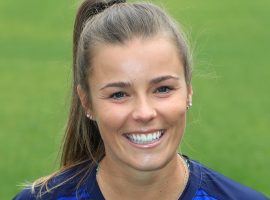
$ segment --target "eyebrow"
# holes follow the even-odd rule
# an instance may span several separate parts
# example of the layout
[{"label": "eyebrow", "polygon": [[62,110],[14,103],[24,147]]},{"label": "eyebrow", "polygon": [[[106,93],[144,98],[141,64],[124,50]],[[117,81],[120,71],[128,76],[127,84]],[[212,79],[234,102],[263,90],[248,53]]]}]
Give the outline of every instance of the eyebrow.
[{"label": "eyebrow", "polygon": [[112,82],[114,83],[109,83],[102,87],[100,90],[102,90],[109,87],[113,87],[124,88],[129,87],[132,85],[130,83],[126,82]]},{"label": "eyebrow", "polygon": [[150,81],[151,84],[157,84],[163,81],[170,79],[179,80],[179,77],[174,76],[170,75],[165,75],[167,76],[163,76],[155,78]]},{"label": "eyebrow", "polygon": [[[129,82],[111,82],[113,83],[109,83],[102,87],[100,90],[102,90],[109,87],[125,88],[132,86],[131,85]],[[153,84],[157,84],[163,81],[170,79],[179,80],[179,78],[175,76],[169,75],[165,75],[167,76],[161,76],[150,80],[150,83]]]}]

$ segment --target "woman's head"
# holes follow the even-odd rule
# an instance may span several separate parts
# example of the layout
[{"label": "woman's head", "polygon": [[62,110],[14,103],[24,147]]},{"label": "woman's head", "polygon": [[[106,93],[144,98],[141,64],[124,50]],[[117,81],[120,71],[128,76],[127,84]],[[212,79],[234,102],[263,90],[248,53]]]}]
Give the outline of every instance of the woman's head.
[{"label": "woman's head", "polygon": [[[73,65],[74,69],[74,80],[71,110],[62,157],[62,165],[66,166],[86,160],[98,161],[104,156],[105,152],[103,140],[101,138],[97,122],[87,119],[86,116],[87,109],[95,110],[94,105],[91,106],[93,93],[91,84],[95,84],[92,80],[95,70],[95,56],[101,52],[106,48],[113,47],[125,47],[135,41],[151,41],[153,45],[155,39],[168,43],[174,47],[175,54],[179,60],[179,68],[182,68],[185,85],[189,87],[191,83],[191,67],[188,46],[183,33],[176,25],[174,21],[163,11],[158,7],[151,4],[141,3],[126,3],[114,1],[109,4],[115,4],[106,8],[108,4],[101,2],[105,1],[95,1],[85,0],[81,6],[77,14],[74,31]],[[81,104],[77,91],[79,87],[79,94],[83,103]]]}]

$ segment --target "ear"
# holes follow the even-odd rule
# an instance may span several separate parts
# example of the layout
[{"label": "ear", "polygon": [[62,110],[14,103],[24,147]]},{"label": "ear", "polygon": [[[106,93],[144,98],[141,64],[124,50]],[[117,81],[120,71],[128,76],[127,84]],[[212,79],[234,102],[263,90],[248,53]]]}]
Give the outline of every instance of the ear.
[{"label": "ear", "polygon": [[192,105],[192,100],[193,92],[192,85],[188,85],[190,86],[187,86],[187,105],[190,105],[188,104]]},{"label": "ear", "polygon": [[82,88],[81,85],[78,85],[77,88],[77,93],[80,99],[82,107],[84,108],[85,113],[89,113],[91,112],[89,100],[88,99],[86,93]]}]

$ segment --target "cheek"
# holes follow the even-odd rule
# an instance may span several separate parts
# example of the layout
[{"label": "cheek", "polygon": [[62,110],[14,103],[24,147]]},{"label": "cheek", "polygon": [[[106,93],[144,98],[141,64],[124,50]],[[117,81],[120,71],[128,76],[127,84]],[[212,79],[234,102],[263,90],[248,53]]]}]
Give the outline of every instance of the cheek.
[{"label": "cheek", "polygon": [[101,134],[108,134],[108,132],[120,132],[122,127],[125,123],[125,121],[127,118],[127,116],[128,112],[121,106],[109,104],[103,103],[105,104],[96,105],[95,114],[96,118]]},{"label": "cheek", "polygon": [[162,106],[160,104],[159,109],[160,113],[166,120],[170,125],[179,125],[183,126],[185,125],[186,113],[186,100],[180,100],[180,98],[176,98],[171,101],[165,102],[164,102]]}]

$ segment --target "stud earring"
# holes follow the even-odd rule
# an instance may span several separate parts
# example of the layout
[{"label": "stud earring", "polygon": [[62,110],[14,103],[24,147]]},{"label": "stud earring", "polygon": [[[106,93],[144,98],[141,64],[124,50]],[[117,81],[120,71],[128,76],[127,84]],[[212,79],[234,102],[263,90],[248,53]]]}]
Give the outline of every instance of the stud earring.
[{"label": "stud earring", "polygon": [[87,112],[86,117],[89,118],[91,120],[93,120],[93,116],[88,113]]},{"label": "stud earring", "polygon": [[187,109],[187,110],[191,108],[192,106],[192,102],[188,102]]}]

